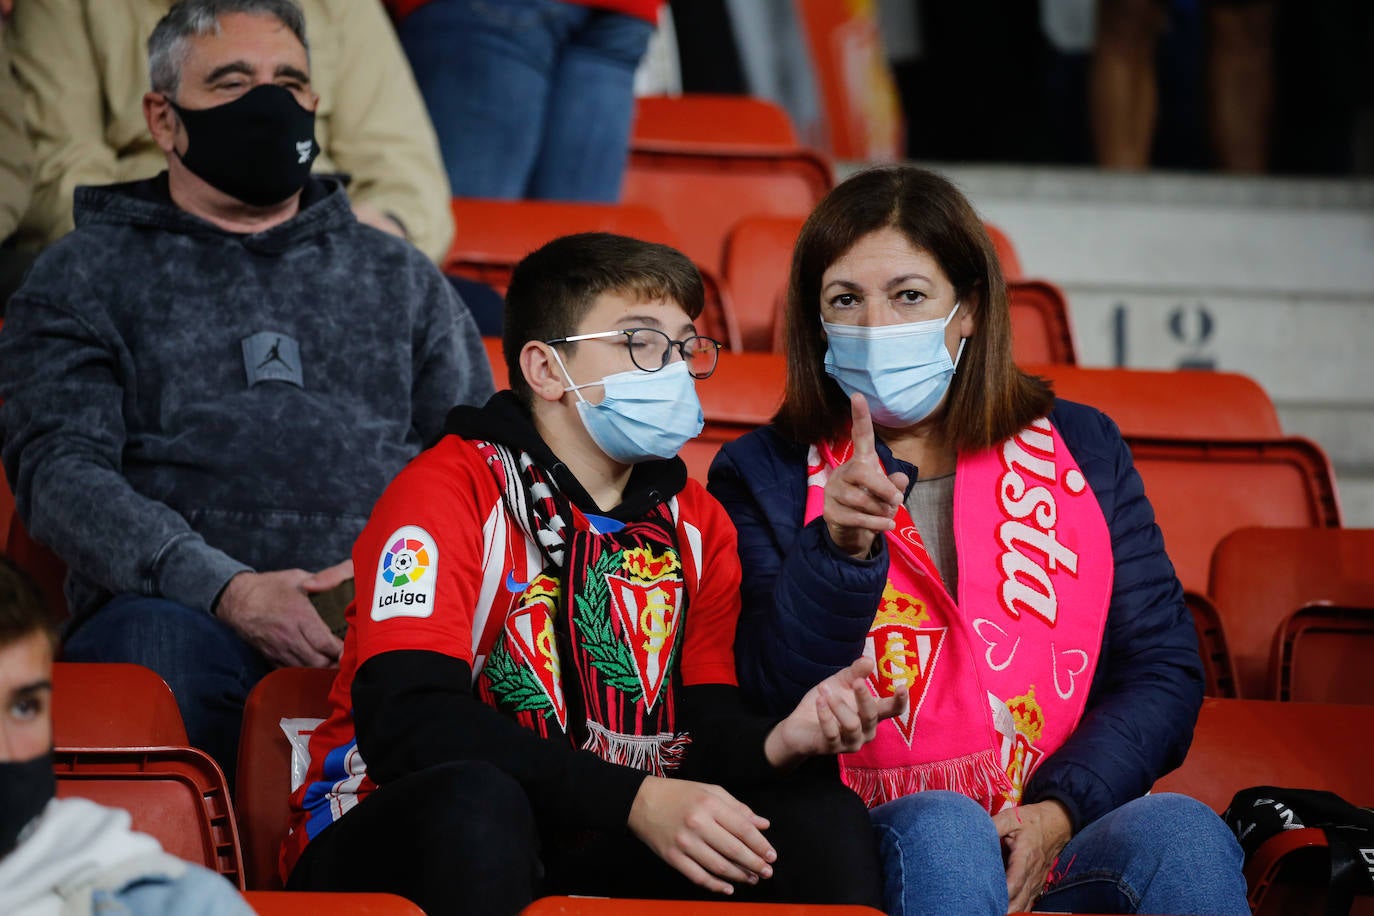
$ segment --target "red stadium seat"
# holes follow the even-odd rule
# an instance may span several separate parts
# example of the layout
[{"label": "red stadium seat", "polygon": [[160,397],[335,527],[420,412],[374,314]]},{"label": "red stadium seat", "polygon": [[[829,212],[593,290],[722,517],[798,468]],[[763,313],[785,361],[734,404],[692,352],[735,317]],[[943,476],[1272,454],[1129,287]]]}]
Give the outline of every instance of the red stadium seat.
[{"label": "red stadium seat", "polygon": [[54,753],[58,797],[83,797],[109,807],[124,808],[131,813],[133,829],[154,836],[168,853],[219,872],[241,890],[243,886],[242,858],[234,812],[222,771],[208,755],[188,747],[106,748],[57,748]]},{"label": "red stadium seat", "polygon": [[325,718],[332,712],[328,698],[337,669],[281,668],[268,673],[253,689],[247,699],[241,733],[237,766],[236,789],[245,858],[247,886],[254,890],[276,890],[282,887],[278,869],[279,850],[286,835],[289,816],[292,759],[290,743],[280,725],[282,718]]},{"label": "red stadium seat", "polygon": [[[690,253],[656,211],[644,206],[538,201],[513,201],[454,198],[451,202],[457,233],[443,266],[445,271],[483,282],[504,294],[515,265],[526,255],[552,239],[569,234],[593,231],[609,232],[671,246]],[[716,338],[733,350],[740,350],[740,340],[728,293],[718,279],[714,258],[708,262],[698,262],[705,288],[705,312],[696,320],[699,333]]]},{"label": "red stadium seat", "polygon": [[[1359,608],[1374,605],[1374,529],[1338,529],[1338,518],[1328,511],[1289,521],[1288,527],[1245,528],[1231,532],[1217,544],[1211,559],[1208,591],[1223,621],[1237,669],[1241,697],[1275,698],[1275,683],[1271,668],[1276,636],[1283,621],[1296,610],[1315,601]],[[1291,498],[1259,488],[1251,496],[1261,506]],[[1264,519],[1257,522],[1281,526],[1278,520]]]},{"label": "red stadium seat", "polygon": [[502,339],[498,337],[484,337],[483,342],[487,357],[492,371],[493,379],[496,390],[502,390],[509,387],[509,380],[502,348]]},{"label": "red stadium seat", "polygon": [[[1374,788],[1368,779],[1369,761],[1374,753],[1374,706],[1282,703],[1262,700],[1205,699],[1189,751],[1181,767],[1157,781],[1153,791],[1178,792],[1196,798],[1220,814],[1238,790],[1265,785],[1293,788],[1309,788],[1333,792],[1361,807],[1374,803]],[[1321,901],[1320,892],[1308,885],[1286,885],[1282,864],[1285,856],[1306,847],[1326,845],[1319,831],[1291,831],[1271,841],[1246,865],[1250,902],[1256,915],[1325,912],[1305,908]],[[1369,913],[1374,898],[1361,898],[1352,912]]]},{"label": "red stadium seat", "polygon": [[53,744],[67,747],[110,747],[185,746],[187,736],[176,701],[168,685],[155,671],[139,665],[118,663],[57,662],[53,667]]},{"label": "red stadium seat", "polygon": [[1237,694],[1237,680],[1234,662],[1225,633],[1224,625],[1217,610],[1209,599],[1194,592],[1185,592],[1184,596],[1198,635],[1199,651],[1204,671],[1204,696],[1236,698]]},{"label": "red stadium seat", "polygon": [[721,354],[716,371],[710,378],[698,381],[696,386],[706,425],[700,435],[687,443],[679,454],[687,464],[689,475],[704,484],[710,464],[721,445],[771,421],[782,399],[786,374],[785,360],[780,354],[766,353]]},{"label": "red stadium seat", "polygon": [[546,897],[535,901],[521,911],[521,916],[638,916],[649,913],[659,916],[693,916],[697,914],[717,914],[721,916],[831,916],[882,916],[876,909],[858,905],[783,904],[745,903],[727,901],[693,901],[645,900],[591,897]]},{"label": "red stadium seat", "polygon": [[985,222],[984,226],[996,250],[1002,271],[1004,280],[1009,281],[1023,279],[1023,272],[1017,252],[1011,240],[1003,230],[993,224]]},{"label": "red stadium seat", "polygon": [[[1302,438],[1200,440],[1126,436],[1165,540],[1165,546],[1185,589],[1218,598],[1215,591],[1209,591],[1207,570],[1215,547],[1228,533],[1249,526],[1340,527],[1340,516],[1331,464],[1317,444]],[[1217,602],[1239,667],[1241,696],[1251,696],[1245,664],[1245,638],[1232,627],[1232,619],[1221,602]]]},{"label": "red stadium seat", "polygon": [[1281,625],[1275,638],[1273,678],[1277,698],[1283,701],[1374,704],[1374,680],[1367,666],[1374,655],[1374,605],[1356,608],[1319,603],[1305,606],[1288,617]]},{"label": "red stadium seat", "polygon": [[791,149],[798,146],[797,136],[785,109],[767,99],[745,96],[689,93],[677,96],[648,96],[637,99],[631,141],[636,147],[671,149],[716,149],[733,146],[751,150],[761,146]]},{"label": "red stadium seat", "polygon": [[244,898],[259,916],[424,916],[423,910],[405,898],[390,894],[356,893],[296,892],[251,890],[244,893]]},{"label": "red stadium seat", "polygon": [[1265,391],[1253,379],[1236,373],[1187,370],[1155,371],[1138,369],[1088,368],[1061,365],[1025,366],[1026,371],[1049,379],[1058,397],[1094,406],[1108,414],[1125,435],[1204,439],[1281,437],[1282,433],[1276,409]]},{"label": "red stadium seat", "polygon": [[1064,295],[1056,285],[1040,280],[1017,280],[1007,282],[1012,330],[1013,357],[1018,364],[1061,364],[1072,365],[1077,363],[1076,350]]},{"label": "red stadium seat", "polygon": [[743,347],[747,351],[782,351],[783,318],[788,277],[794,247],[804,220],[803,216],[749,216],[738,221],[731,229],[726,241],[722,271],[731,291]]},{"label": "red stadium seat", "polygon": [[[734,137],[724,122],[712,129],[701,128],[693,117],[670,135],[662,129],[663,117],[652,116],[634,132],[621,200],[630,205],[649,206],[660,213],[681,241],[682,249],[698,262],[720,271],[727,234],[740,218],[756,216],[806,217],[834,183],[830,164],[824,157],[793,142],[784,144],[774,115],[764,115],[753,126]],[[661,100],[651,106],[661,108],[692,101]],[[734,104],[749,107],[765,104],[751,99]],[[686,133],[694,128],[700,128],[689,138]]]}]

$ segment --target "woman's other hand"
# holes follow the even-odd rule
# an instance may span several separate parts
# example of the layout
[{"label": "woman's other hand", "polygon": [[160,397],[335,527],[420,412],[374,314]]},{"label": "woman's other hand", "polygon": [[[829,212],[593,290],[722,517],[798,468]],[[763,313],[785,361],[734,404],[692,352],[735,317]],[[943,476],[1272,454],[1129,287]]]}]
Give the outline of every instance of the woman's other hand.
[{"label": "woman's other hand", "polygon": [[903,499],[908,482],[908,476],[901,472],[886,475],[876,452],[874,430],[865,396],[855,393],[851,398],[852,427],[851,434],[853,449],[850,458],[830,475],[825,488],[823,517],[832,540],[841,551],[857,559],[870,556],[875,536],[893,529],[894,516]]},{"label": "woman's other hand", "polygon": [[1049,870],[1073,833],[1068,814],[1058,801],[1049,800],[1014,808],[1004,809],[992,818],[1006,854],[1006,878],[1010,904],[1008,913],[1029,911],[1044,887]]}]

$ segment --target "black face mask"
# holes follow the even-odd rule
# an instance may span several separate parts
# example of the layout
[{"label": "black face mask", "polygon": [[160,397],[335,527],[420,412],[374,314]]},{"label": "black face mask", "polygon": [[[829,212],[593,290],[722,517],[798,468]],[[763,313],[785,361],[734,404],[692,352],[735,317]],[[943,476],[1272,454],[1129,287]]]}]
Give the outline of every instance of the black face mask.
[{"label": "black face mask", "polygon": [[268,206],[280,203],[304,187],[312,163],[320,149],[314,138],[314,113],[302,107],[288,89],[267,83],[253,89],[233,101],[212,108],[188,110],[168,100],[181,119],[189,139],[186,154],[177,154],[188,169],[213,187],[245,203],[256,206]]},{"label": "black face mask", "polygon": [[0,858],[15,848],[25,827],[39,815],[50,800],[55,796],[56,784],[53,758],[51,752],[26,761],[0,763]]}]

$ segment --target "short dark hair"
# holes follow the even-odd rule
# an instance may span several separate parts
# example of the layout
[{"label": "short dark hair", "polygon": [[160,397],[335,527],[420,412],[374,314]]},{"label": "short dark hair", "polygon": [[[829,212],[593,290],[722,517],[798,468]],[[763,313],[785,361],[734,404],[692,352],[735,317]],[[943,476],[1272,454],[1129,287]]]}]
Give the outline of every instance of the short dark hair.
[{"label": "short dark hair", "polygon": [[272,16],[280,21],[296,35],[309,56],[304,14],[294,0],[179,0],[156,25],[147,42],[149,65],[150,86],[152,90],[174,98],[179,88],[182,68],[188,53],[188,39],[194,36],[218,33],[220,17],[236,13]]},{"label": "short dark hair", "polygon": [[0,555],[0,647],[8,646],[36,632],[41,632],[55,643],[56,631],[52,620],[32,579],[5,556]]},{"label": "short dark hair", "polygon": [[1022,373],[1013,363],[1008,293],[994,247],[975,209],[952,183],[934,172],[906,165],[868,169],[842,182],[823,199],[804,224],[794,250],[786,310],[787,385],[784,400],[774,420],[782,433],[803,445],[834,438],[842,432],[850,416],[849,398],[823,368],[826,344],[821,321],[821,282],[824,272],[862,237],[888,227],[896,229],[914,246],[932,255],[951,282],[963,309],[971,310],[977,329],[968,340],[944,407],[940,433],[943,442],[959,450],[984,448],[1004,440],[1049,411],[1054,396],[1045,381]]},{"label": "short dark hair", "polygon": [[525,257],[514,270],[505,299],[503,349],[511,390],[528,406],[534,396],[520,369],[520,354],[526,342],[549,340],[572,335],[600,295],[607,293],[631,294],[645,300],[666,299],[679,304],[694,321],[704,309],[704,289],[699,271],[686,255],[669,246],[608,233],[595,232],[570,235],[555,239]]}]

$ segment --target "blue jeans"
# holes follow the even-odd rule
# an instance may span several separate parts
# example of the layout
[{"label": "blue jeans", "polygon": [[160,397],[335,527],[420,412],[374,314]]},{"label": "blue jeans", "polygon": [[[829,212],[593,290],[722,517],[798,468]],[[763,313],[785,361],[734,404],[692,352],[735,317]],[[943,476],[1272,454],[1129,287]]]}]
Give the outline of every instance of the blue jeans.
[{"label": "blue jeans", "polygon": [[[634,109],[632,78],[654,28],[644,19],[553,0],[431,0],[403,19],[397,30],[436,130],[454,195],[470,197],[615,202],[619,197]],[[480,231],[480,227],[459,227],[457,232]]]},{"label": "blue jeans", "polygon": [[[1034,908],[1051,912],[1186,914],[1231,914],[1248,915],[1241,847],[1220,817],[1196,800],[1173,793],[1137,798],[1093,822],[1080,831],[1061,852],[1055,871],[1060,877]],[[886,908],[892,916],[952,913],[1004,915],[1009,903],[999,839],[987,813],[970,799],[952,792],[930,791],[900,798],[871,810],[883,860]]]},{"label": "blue jeans", "polygon": [[271,668],[271,664],[221,620],[205,612],[158,597],[127,594],[117,596],[91,616],[79,622],[63,641],[62,660],[82,662],[125,662],[143,665],[155,671],[168,683],[178,703],[191,745],[208,753],[217,761],[232,785],[244,704],[249,691]]}]

